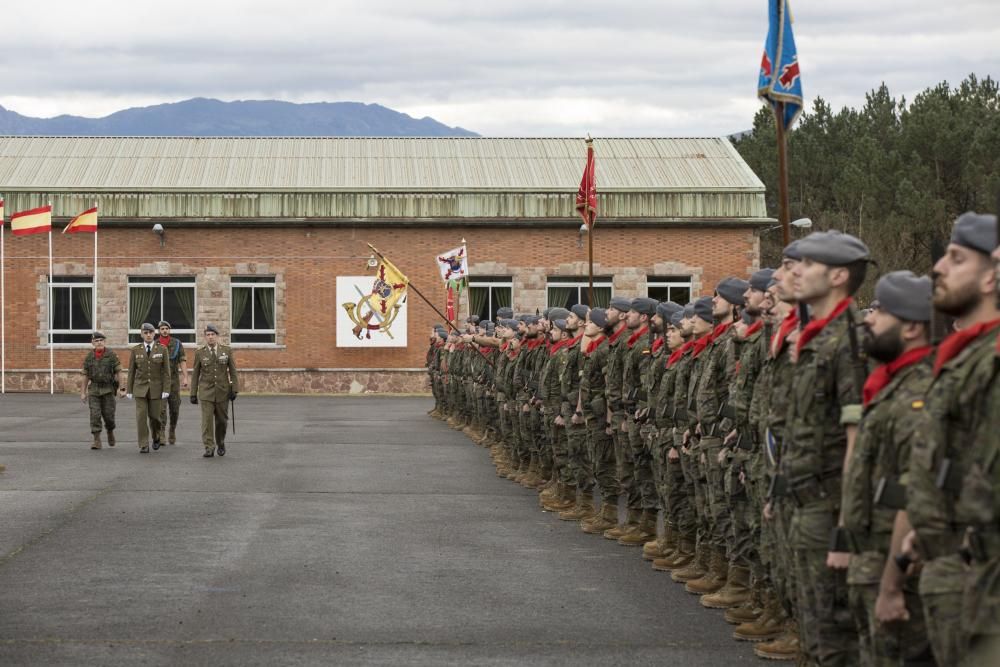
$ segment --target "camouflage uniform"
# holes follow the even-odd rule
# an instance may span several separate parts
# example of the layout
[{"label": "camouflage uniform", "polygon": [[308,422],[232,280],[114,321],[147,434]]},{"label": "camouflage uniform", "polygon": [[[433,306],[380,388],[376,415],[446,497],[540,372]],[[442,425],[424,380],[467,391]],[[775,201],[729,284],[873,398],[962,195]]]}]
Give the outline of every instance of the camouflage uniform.
[{"label": "camouflage uniform", "polygon": [[569,480],[566,465],[567,454],[564,427],[555,424],[555,417],[561,414],[562,402],[559,370],[561,363],[561,356],[565,356],[563,342],[543,347],[543,355],[540,368],[538,384],[539,392],[538,397],[541,401],[544,412],[541,416],[541,420],[545,434],[545,446],[542,456],[542,470],[549,472],[542,478],[557,477],[557,481],[565,483]]},{"label": "camouflage uniform", "polygon": [[854,553],[847,574],[851,607],[859,637],[862,656],[870,665],[932,664],[920,600],[914,582],[907,582],[903,589],[911,620],[888,627],[880,625],[874,617],[874,609],[884,566],[888,555],[896,512],[903,506],[890,506],[888,496],[877,503],[874,498],[880,484],[904,489],[908,479],[910,447],[918,422],[913,415],[923,404],[923,398],[931,380],[931,363],[925,359],[903,368],[866,406],[844,483],[843,498],[843,525],[849,532]]},{"label": "camouflage uniform", "polygon": [[949,360],[937,359],[935,376],[927,394],[926,405],[917,417],[919,421],[911,452],[910,481],[907,491],[907,513],[918,538],[920,551],[925,562],[920,575],[919,590],[923,604],[929,637],[935,657],[940,664],[952,665],[960,662],[965,650],[965,632],[962,626],[962,600],[967,571],[959,552],[971,517],[959,512],[958,500],[963,474],[971,469],[975,448],[971,446],[976,417],[982,413],[969,407],[979,405],[994,372],[996,329],[981,334]]},{"label": "camouflage uniform", "polygon": [[858,660],[857,636],[849,608],[846,571],[829,569],[826,564],[831,532],[838,522],[841,498],[842,471],[847,447],[846,427],[858,423],[861,411],[861,389],[868,370],[859,356],[856,334],[857,310],[849,301],[845,310],[835,317],[810,341],[798,340],[798,359],[789,392],[792,398],[788,415],[787,436],[780,464],[794,504],[790,537],[798,586],[798,620],[806,655],[819,665],[856,665]]},{"label": "camouflage uniform", "polygon": [[682,536],[694,540],[698,531],[698,522],[696,502],[696,486],[699,482],[699,474],[696,460],[693,455],[683,453],[683,433],[689,428],[693,428],[688,407],[688,388],[693,360],[693,342],[686,344],[672,354],[667,363],[667,376],[661,382],[662,392],[666,400],[662,405],[665,413],[661,418],[664,427],[668,423],[672,424],[673,447],[680,455],[676,464],[680,469],[682,483],[670,492],[670,515]]},{"label": "camouflage uniform", "polygon": [[612,351],[606,337],[602,336],[588,344],[590,351],[584,351],[581,358],[580,398],[587,428],[588,448],[589,458],[593,465],[591,475],[595,480],[604,504],[617,506],[618,502],[619,487],[615,477],[613,440],[606,430],[608,423],[607,418],[606,377],[604,370]]},{"label": "camouflage uniform", "polygon": [[644,326],[632,333],[626,341],[622,359],[622,404],[624,408],[624,421],[627,431],[622,434],[624,447],[628,448],[627,458],[631,460],[632,468],[632,485],[627,490],[627,505],[629,509],[634,509],[655,515],[659,502],[653,477],[651,451],[646,445],[641,432],[641,426],[636,419],[636,410],[647,407],[648,399],[644,393],[642,378],[643,372],[648,365],[651,346],[648,327]]},{"label": "camouflage uniform", "polygon": [[592,466],[587,445],[587,424],[572,424],[572,418],[576,409],[580,392],[583,356],[581,345],[582,334],[569,341],[561,358],[558,372],[561,402],[561,412],[565,425],[567,456],[567,479],[563,482],[576,486],[580,494],[590,498],[594,487]]},{"label": "camouflage uniform", "polygon": [[[624,494],[627,499],[634,494],[634,463],[628,443],[627,434],[622,431],[622,425],[625,420],[623,397],[624,389],[622,385],[624,358],[627,347],[627,327],[623,326],[607,338],[609,349],[604,366],[605,382],[605,394],[607,405],[610,411],[610,424],[614,455],[614,475],[617,480],[619,494]],[[602,464],[602,462],[595,459],[595,463]]]},{"label": "camouflage uniform", "polygon": [[[169,389],[169,397],[163,402],[160,419],[161,428],[160,441],[167,442],[163,432],[169,425],[170,443],[174,443],[174,435],[179,417],[181,380],[180,367],[181,363],[187,360],[182,342],[175,337],[171,337],[167,348],[171,374],[171,381]],[[156,342],[160,342],[159,337]]]},{"label": "camouflage uniform", "polygon": [[96,358],[95,350],[91,350],[86,357],[83,364],[83,373],[90,382],[87,389],[91,434],[99,434],[102,429],[102,421],[109,434],[115,430],[116,394],[119,387],[120,373],[122,369],[121,363],[115,352],[105,347],[101,360]]}]

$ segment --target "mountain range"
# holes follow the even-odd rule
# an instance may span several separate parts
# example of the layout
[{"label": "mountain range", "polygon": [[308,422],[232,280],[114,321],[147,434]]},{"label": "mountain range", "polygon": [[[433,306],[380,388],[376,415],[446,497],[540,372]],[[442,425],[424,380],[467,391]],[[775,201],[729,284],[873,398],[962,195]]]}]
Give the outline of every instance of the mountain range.
[{"label": "mountain range", "polygon": [[224,102],[216,99],[194,98],[178,102],[125,109],[101,118],[62,115],[51,118],[37,118],[25,116],[0,106],[0,135],[63,136],[370,136],[471,137],[479,135],[460,127],[450,127],[429,117],[417,119],[380,105],[349,102],[294,103],[272,100]]}]

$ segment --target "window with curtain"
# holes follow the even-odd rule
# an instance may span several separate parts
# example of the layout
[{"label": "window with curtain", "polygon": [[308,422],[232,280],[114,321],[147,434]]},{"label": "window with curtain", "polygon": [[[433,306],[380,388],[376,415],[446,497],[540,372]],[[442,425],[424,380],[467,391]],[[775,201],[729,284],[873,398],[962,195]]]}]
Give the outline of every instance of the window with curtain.
[{"label": "window with curtain", "polygon": [[92,276],[52,276],[49,283],[50,302],[49,317],[49,339],[52,344],[90,343],[94,325],[94,285]]},{"label": "window with curtain", "polygon": [[489,319],[496,322],[498,309],[511,306],[512,300],[512,278],[508,276],[475,276],[470,284],[469,292],[471,307],[471,314],[478,315],[481,320]]},{"label": "window with curtain", "polygon": [[589,281],[587,277],[548,277],[547,282],[547,306],[569,308],[574,305],[581,304],[597,307],[607,307],[612,295],[611,277],[600,277],[594,276],[594,304],[589,304]]},{"label": "window with curtain", "polygon": [[275,277],[250,276],[252,277],[233,277],[231,281],[231,341],[235,343],[256,343],[271,344],[275,343]]},{"label": "window with curtain", "polygon": [[665,276],[663,277],[648,277],[647,282],[647,296],[662,301],[673,301],[684,306],[691,300],[691,276]]},{"label": "window with curtain", "polygon": [[140,328],[143,323],[148,322],[155,326],[163,319],[171,324],[171,336],[185,343],[193,343],[196,339],[196,300],[194,277],[159,277],[129,277],[128,303],[129,321],[129,342],[137,342],[141,341]]}]

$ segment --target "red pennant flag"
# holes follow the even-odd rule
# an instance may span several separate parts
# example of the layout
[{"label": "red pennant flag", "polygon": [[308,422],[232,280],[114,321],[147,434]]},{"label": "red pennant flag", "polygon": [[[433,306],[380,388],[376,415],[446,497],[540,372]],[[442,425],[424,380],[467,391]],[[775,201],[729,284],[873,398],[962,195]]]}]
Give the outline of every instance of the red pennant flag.
[{"label": "red pennant flag", "polygon": [[597,209],[596,174],[595,161],[592,140],[587,139],[587,161],[576,199],[576,209],[588,229],[592,227],[596,219]]}]

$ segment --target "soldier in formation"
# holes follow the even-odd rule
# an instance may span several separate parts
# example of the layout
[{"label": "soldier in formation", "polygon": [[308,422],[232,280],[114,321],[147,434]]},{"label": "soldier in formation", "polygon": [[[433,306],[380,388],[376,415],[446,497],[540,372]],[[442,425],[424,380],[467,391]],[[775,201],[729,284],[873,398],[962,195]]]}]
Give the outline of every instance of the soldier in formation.
[{"label": "soldier in formation", "polygon": [[[757,656],[809,665],[983,665],[1000,661],[1000,294],[996,217],[969,213],[957,219],[946,255],[934,266],[934,279],[900,270],[877,280],[874,305],[862,312],[854,301],[872,260],[862,240],[836,231],[816,232],[785,247],[779,267],[719,281],[712,294],[685,305],[616,295],[605,308],[553,308],[534,316],[501,309],[495,323],[470,319],[461,332],[433,329],[426,361],[436,404],[431,413],[490,449],[498,475],[537,491],[541,509],[624,546],[641,547],[641,556],[734,625],[734,639],[753,643]],[[931,330],[943,314],[954,319],[953,331],[935,347]]]}]

